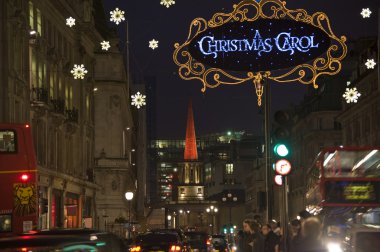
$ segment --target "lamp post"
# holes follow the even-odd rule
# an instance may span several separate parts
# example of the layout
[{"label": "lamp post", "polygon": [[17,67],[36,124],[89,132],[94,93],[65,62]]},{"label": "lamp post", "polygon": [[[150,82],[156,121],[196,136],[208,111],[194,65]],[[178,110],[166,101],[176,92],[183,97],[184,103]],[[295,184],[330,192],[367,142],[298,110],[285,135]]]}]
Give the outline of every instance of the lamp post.
[{"label": "lamp post", "polygon": [[167,216],[168,224],[168,228],[169,228],[173,227],[171,226],[171,222],[172,216],[170,215]]},{"label": "lamp post", "polygon": [[228,203],[229,207],[229,223],[232,227],[232,207],[231,203],[233,203],[237,202],[238,198],[237,197],[232,195],[232,193],[228,193],[227,195],[222,198],[222,200],[224,203]]},{"label": "lamp post", "polygon": [[128,192],[125,193],[125,197],[128,202],[129,207],[128,216],[129,221],[128,226],[128,239],[132,238],[131,237],[130,232],[131,234],[131,202],[133,198],[134,195],[133,192],[128,191]]},{"label": "lamp post", "polygon": [[206,209],[206,212],[211,214],[212,218],[212,228],[211,232],[214,233],[214,217],[217,212],[218,212],[218,208],[217,208],[212,205]]}]

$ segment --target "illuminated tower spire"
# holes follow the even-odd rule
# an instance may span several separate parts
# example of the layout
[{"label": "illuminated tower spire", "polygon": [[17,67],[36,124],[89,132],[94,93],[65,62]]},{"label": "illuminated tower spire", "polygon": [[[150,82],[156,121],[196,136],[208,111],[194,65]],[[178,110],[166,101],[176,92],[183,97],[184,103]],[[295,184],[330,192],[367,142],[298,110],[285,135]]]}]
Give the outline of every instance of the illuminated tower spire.
[{"label": "illuminated tower spire", "polygon": [[192,107],[192,103],[191,98],[188,105],[188,112],[187,123],[186,136],[185,147],[184,156],[184,160],[197,160],[198,158],[197,150],[196,137],[194,123],[193,111]]}]

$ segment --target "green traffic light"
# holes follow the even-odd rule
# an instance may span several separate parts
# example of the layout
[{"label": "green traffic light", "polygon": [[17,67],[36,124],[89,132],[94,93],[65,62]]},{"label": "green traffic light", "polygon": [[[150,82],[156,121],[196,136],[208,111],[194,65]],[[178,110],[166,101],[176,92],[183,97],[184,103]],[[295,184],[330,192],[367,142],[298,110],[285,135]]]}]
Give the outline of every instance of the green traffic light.
[{"label": "green traffic light", "polygon": [[288,156],[289,152],[289,151],[288,147],[284,144],[276,144],[274,148],[274,150],[275,154],[281,157],[285,157]]}]

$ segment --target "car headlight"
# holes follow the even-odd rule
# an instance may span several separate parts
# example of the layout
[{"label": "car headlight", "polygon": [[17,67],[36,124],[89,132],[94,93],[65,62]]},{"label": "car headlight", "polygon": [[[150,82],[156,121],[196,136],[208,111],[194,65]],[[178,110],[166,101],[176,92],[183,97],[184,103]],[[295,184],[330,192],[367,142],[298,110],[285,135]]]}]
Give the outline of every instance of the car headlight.
[{"label": "car headlight", "polygon": [[328,252],[343,252],[343,251],[339,243],[328,243],[327,246]]},{"label": "car headlight", "polygon": [[237,247],[236,246],[232,246],[232,248],[235,252],[237,249]]}]

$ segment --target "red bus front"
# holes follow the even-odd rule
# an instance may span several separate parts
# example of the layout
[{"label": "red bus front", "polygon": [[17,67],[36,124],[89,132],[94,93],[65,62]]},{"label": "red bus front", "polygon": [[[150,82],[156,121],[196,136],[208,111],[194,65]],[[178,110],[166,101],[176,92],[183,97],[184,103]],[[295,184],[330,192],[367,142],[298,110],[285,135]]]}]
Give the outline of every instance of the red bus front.
[{"label": "red bus front", "polygon": [[335,147],[322,150],[308,174],[308,191],[306,195],[307,204],[322,207],[380,207],[380,148],[370,147]]},{"label": "red bus front", "polygon": [[37,176],[37,167],[31,132],[29,125],[23,124],[0,124],[0,215],[0,236],[6,236],[24,232],[31,230],[37,226],[38,216],[38,199]]}]

